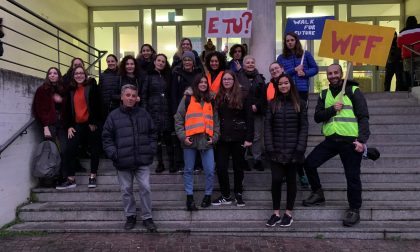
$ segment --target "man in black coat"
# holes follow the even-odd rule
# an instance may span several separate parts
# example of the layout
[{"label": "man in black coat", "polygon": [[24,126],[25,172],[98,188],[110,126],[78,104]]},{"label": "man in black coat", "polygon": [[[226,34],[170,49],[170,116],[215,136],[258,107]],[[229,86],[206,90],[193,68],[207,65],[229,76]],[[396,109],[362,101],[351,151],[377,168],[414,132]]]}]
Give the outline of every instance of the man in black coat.
[{"label": "man in black coat", "polygon": [[339,95],[342,89],[343,83],[343,74],[341,66],[337,64],[332,64],[327,69],[327,77],[330,83],[328,89],[321,92],[315,111],[314,119],[318,123],[323,123],[323,133],[326,137],[306,158],[304,167],[312,190],[311,195],[303,201],[303,206],[311,206],[324,204],[325,200],[317,169],[321,165],[338,154],[343,164],[347,183],[347,195],[349,207],[345,214],[343,221],[343,226],[352,226],[358,223],[360,219],[359,210],[362,204],[362,187],[360,177],[360,171],[362,156],[366,148],[366,143],[370,135],[369,126],[369,115],[366,101],[356,82],[348,81],[346,87],[345,92],[340,100]]},{"label": "man in black coat", "polygon": [[157,229],[152,219],[152,213],[150,180],[150,166],[156,153],[157,147],[157,139],[156,130],[150,115],[146,110],[135,105],[139,100],[137,87],[128,83],[121,88],[121,99],[123,104],[119,108],[112,111],[107,118],[102,132],[103,147],[106,154],[112,161],[117,170],[118,179],[121,189],[125,215],[127,219],[125,226],[126,231],[135,227],[136,221],[136,204],[133,192],[133,177],[137,179],[139,186],[141,217],[144,225],[149,232],[156,232]]}]

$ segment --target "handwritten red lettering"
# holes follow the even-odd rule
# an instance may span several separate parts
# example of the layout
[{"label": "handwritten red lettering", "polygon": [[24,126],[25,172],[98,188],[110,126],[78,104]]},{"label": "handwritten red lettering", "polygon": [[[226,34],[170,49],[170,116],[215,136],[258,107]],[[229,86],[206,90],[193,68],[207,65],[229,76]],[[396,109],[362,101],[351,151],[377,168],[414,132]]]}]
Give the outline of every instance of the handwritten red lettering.
[{"label": "handwritten red lettering", "polygon": [[220,21],[218,17],[211,17],[209,20],[208,33],[217,33],[219,32],[216,26],[216,22]]}]

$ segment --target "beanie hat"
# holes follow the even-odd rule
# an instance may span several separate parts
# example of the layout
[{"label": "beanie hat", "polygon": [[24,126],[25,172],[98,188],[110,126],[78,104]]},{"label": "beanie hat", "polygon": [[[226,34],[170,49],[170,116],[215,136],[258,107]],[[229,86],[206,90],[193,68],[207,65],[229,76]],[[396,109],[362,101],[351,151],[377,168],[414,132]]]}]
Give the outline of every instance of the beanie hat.
[{"label": "beanie hat", "polygon": [[182,60],[187,57],[191,59],[192,59],[194,65],[196,64],[195,60],[195,56],[193,52],[191,51],[185,51],[182,56]]}]

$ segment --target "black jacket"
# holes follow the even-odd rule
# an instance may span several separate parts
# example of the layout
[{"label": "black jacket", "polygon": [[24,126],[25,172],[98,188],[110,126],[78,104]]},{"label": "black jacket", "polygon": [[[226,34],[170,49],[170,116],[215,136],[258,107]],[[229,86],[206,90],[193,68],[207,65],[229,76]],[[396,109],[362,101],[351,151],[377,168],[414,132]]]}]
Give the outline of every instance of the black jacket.
[{"label": "black jacket", "polygon": [[[353,104],[354,113],[358,121],[359,135],[358,140],[362,143],[366,143],[370,135],[369,124],[369,114],[367,104],[363,94],[360,89],[356,89],[354,93],[352,91],[352,86],[358,86],[358,83],[354,81],[348,80],[346,86],[345,94],[350,97]],[[326,122],[332,117],[336,115],[336,112],[333,106],[325,109],[325,104],[326,90],[323,90],[318,100],[315,110],[314,119],[316,123]],[[342,85],[330,85],[329,88],[333,96],[336,97],[342,89]],[[335,134],[327,138],[330,138],[344,140],[352,143],[355,139],[353,137],[349,137],[341,136]]]},{"label": "black jacket", "polygon": [[[181,58],[176,54],[174,54],[172,63],[171,68],[172,70],[176,68],[177,67],[182,67],[182,58]],[[193,55],[194,53],[195,59],[195,68],[200,68],[200,69],[202,72],[204,68],[200,58],[198,54],[195,50],[192,50]]]},{"label": "black jacket", "polygon": [[257,109],[256,114],[264,115],[267,104],[266,97],[265,78],[256,70],[252,72],[246,72],[242,67],[237,74],[238,80],[241,86],[241,89],[243,93],[244,97],[247,97],[251,103],[251,105],[256,105]]},{"label": "black jacket", "polygon": [[[99,126],[103,120],[102,116],[101,101],[101,97],[99,89],[95,79],[89,78],[85,87],[84,92],[89,114],[88,123],[94,125]],[[75,119],[74,98],[76,88],[70,88],[70,91],[68,95],[67,100],[65,111],[65,118],[64,123],[66,128],[74,127],[76,123]]]},{"label": "black jacket", "polygon": [[133,108],[126,108],[122,106],[118,109],[116,109],[110,113],[105,122],[102,135],[103,148],[106,154],[113,162],[115,167],[119,170],[132,170],[136,169],[140,166],[150,165],[152,162],[157,149],[157,137],[155,128],[152,120],[148,112],[142,108],[136,106]]},{"label": "black jacket", "polygon": [[[308,124],[306,102],[302,100],[300,102],[300,113],[296,112],[289,96],[281,96],[278,98],[270,102],[267,108],[264,126],[264,138],[265,148],[272,160],[280,163],[303,162],[304,154],[307,145],[308,129]],[[275,109],[272,107],[279,103],[281,104],[280,108]]]},{"label": "black jacket", "polygon": [[158,132],[169,131],[173,131],[174,125],[173,117],[170,111],[169,105],[170,95],[170,75],[163,75],[155,70],[149,70],[143,82],[142,97],[141,96],[142,101],[141,103],[144,108],[149,112],[153,120],[155,125]]},{"label": "black jacket", "polygon": [[184,95],[184,92],[186,88],[190,87],[194,79],[197,75],[202,73],[202,70],[199,68],[194,68],[193,72],[188,72],[183,69],[182,66],[179,66],[174,69],[172,74],[171,91],[171,111],[172,115],[176,114],[178,106],[181,100]]},{"label": "black jacket", "polygon": [[114,109],[119,107],[120,101],[120,89],[118,71],[114,71],[107,69],[99,76],[99,88],[101,93],[102,101],[102,113],[104,118]]},{"label": "black jacket", "polygon": [[242,109],[233,109],[228,107],[226,102],[223,102],[219,105],[217,105],[218,114],[220,123],[220,141],[231,142],[241,142],[245,141],[252,142],[254,137],[254,122],[253,113],[250,106],[249,102],[245,101]]}]

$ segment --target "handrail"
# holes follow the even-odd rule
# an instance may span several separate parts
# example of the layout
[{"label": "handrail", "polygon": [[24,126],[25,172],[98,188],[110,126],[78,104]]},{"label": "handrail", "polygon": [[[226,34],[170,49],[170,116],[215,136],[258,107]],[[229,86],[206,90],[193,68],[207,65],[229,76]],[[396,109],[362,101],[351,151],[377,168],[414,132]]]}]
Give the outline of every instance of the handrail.
[{"label": "handrail", "polygon": [[420,40],[408,45],[402,45],[404,46],[402,47],[411,52],[410,63],[410,72],[409,70],[410,76],[410,90],[412,90],[414,86],[415,81],[419,81],[420,80],[415,80],[416,75],[414,71],[414,55],[416,55],[416,57],[420,57],[420,52],[414,50],[414,45],[416,45],[420,43]]},{"label": "handrail", "polygon": [[[18,34],[38,43],[43,46],[47,47],[57,52],[57,57],[53,59],[49,58],[22,48],[2,40],[4,44],[17,50],[57,64],[60,66],[69,66],[60,62],[60,54],[74,58],[75,56],[61,50],[60,49],[60,41],[76,49],[80,52],[83,52],[87,57],[89,62],[85,61],[87,70],[93,68],[97,68],[100,74],[101,70],[101,60],[107,53],[107,51],[100,50],[91,45],[70,33],[62,29],[48,20],[32,11],[14,0],[7,0],[7,1],[46,24],[55,29],[57,32],[56,34],[20,15],[0,5],[0,10],[2,10],[14,17],[20,20],[53,38],[57,39],[56,46],[52,46],[5,25],[0,25],[3,27]],[[30,66],[15,62],[11,59],[5,59],[3,56],[0,60],[31,69],[41,71],[34,66]],[[70,39],[76,40],[80,45],[76,45]],[[66,34],[69,38],[64,38],[59,34]],[[81,46],[86,46],[86,48],[82,48]],[[96,66],[97,62],[99,66]]]},{"label": "handrail", "polygon": [[0,146],[0,158],[3,151],[9,147],[18,137],[24,134],[27,134],[27,128],[28,128],[35,122],[35,118],[31,117],[31,119],[22,127],[6,141],[5,142],[4,144]]}]

